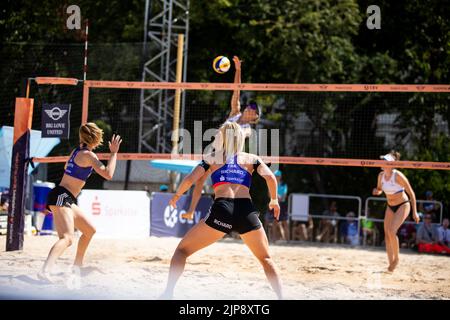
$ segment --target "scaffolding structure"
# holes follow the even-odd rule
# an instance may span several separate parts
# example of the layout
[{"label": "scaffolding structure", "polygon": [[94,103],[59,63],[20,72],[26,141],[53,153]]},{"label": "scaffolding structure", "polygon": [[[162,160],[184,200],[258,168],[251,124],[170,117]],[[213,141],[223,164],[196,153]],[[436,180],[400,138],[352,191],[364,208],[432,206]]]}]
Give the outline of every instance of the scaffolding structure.
[{"label": "scaffolding structure", "polygon": [[[175,82],[175,76],[177,57],[177,40],[178,34],[184,34],[183,62],[184,60],[182,82],[186,81],[189,24],[189,0],[146,0],[145,12],[143,57],[147,60],[143,62],[142,81]],[[153,152],[170,153],[172,148],[171,137],[173,118],[173,109],[175,94],[174,90],[148,90],[142,89],[140,97],[139,148],[139,152]],[[181,96],[181,109],[180,128],[184,127],[185,92]]]}]

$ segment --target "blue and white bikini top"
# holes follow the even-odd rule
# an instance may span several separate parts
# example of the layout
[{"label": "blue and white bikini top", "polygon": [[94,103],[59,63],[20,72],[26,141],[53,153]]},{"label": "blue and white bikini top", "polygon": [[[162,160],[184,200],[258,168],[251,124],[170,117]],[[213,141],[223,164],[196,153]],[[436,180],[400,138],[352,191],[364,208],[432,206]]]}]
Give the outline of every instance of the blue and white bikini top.
[{"label": "blue and white bikini top", "polygon": [[[239,184],[250,188],[251,184],[252,175],[244,168],[239,165],[237,159],[237,155],[232,156],[234,157],[229,158],[223,166],[216,170],[211,174],[211,179],[213,184],[213,188],[223,184]],[[199,166],[203,167],[206,172],[209,169],[210,165],[203,160],[202,160]],[[255,171],[260,164],[260,163],[258,159],[254,166]]]},{"label": "blue and white bikini top", "polygon": [[82,167],[76,164],[75,162],[75,158],[79,152],[79,151],[83,150],[87,150],[87,148],[83,147],[84,148],[77,147],[72,154],[72,155],[68,161],[67,164],[64,174],[68,175],[83,181],[86,181],[90,175],[92,173],[93,169],[92,167]]},{"label": "blue and white bikini top", "polygon": [[239,184],[250,188],[252,175],[246,170],[239,165],[237,161],[237,155],[236,155],[228,160],[226,162],[223,166],[216,170],[211,174],[211,179],[213,183],[213,188],[223,184]]}]

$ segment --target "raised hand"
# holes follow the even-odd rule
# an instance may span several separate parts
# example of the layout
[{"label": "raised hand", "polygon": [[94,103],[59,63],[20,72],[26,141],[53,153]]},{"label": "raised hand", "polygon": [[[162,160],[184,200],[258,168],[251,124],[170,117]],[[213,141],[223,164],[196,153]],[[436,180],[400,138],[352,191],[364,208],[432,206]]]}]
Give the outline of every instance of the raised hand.
[{"label": "raised hand", "polygon": [[241,68],[241,62],[237,56],[234,56],[233,59],[235,65],[235,69],[238,70],[242,69]]},{"label": "raised hand", "polygon": [[121,139],[120,135],[117,135],[113,134],[113,135],[110,142],[109,143],[109,148],[112,154],[113,153],[117,153],[119,150],[120,144],[122,143],[122,139]]}]

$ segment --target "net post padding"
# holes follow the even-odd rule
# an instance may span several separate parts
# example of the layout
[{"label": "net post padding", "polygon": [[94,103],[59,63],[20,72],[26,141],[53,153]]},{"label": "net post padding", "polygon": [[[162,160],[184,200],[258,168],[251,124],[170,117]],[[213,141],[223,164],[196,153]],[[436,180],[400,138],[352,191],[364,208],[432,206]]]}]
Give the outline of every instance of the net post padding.
[{"label": "net post padding", "polygon": [[24,232],[25,208],[27,184],[28,180],[27,177],[30,143],[30,138],[34,103],[33,99],[17,97],[15,105],[13,147],[12,146],[11,166],[10,185],[9,187],[11,195],[11,205],[9,206],[8,215],[6,247],[6,251],[23,250]]},{"label": "net post padding", "polygon": [[[382,167],[403,168],[422,169],[445,170],[450,170],[450,162],[434,162],[412,161],[389,161],[382,160],[360,159],[328,158],[298,157],[281,156],[277,157],[269,156],[261,156],[262,160],[267,163],[293,164],[300,165],[344,166],[361,167]],[[118,160],[196,160],[200,161],[204,156],[200,154],[182,154],[154,153],[117,153]],[[57,156],[53,157],[33,158],[33,162],[48,163],[53,163],[64,162],[68,160],[69,156]],[[98,153],[99,160],[108,160],[110,157],[110,153]]]},{"label": "net post padding", "polygon": [[49,77],[37,77],[33,80],[39,85],[45,85],[43,84],[52,85],[77,85],[80,80],[79,80],[75,78],[69,78]]},{"label": "net post padding", "polygon": [[88,120],[88,114],[89,96],[89,88],[85,81],[83,84],[83,91],[82,110],[82,117],[81,122],[82,124],[86,124]]}]

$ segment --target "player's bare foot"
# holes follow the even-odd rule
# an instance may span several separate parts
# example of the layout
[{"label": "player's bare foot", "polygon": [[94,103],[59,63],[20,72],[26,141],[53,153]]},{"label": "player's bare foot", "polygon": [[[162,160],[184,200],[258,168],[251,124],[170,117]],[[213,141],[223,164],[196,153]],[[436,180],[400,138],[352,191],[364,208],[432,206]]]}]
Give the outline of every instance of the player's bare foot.
[{"label": "player's bare foot", "polygon": [[37,275],[37,278],[43,282],[50,283],[52,284],[56,282],[55,281],[50,272],[51,271],[47,271],[43,269],[39,271]]},{"label": "player's bare foot", "polygon": [[390,264],[388,268],[389,273],[390,272],[393,272],[397,266],[399,261],[397,258],[396,260],[395,260],[391,263]]},{"label": "player's bare foot", "polygon": [[158,300],[172,300],[173,298],[173,293],[166,291],[164,291],[158,298]]}]

